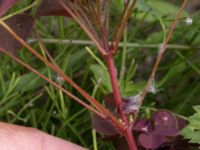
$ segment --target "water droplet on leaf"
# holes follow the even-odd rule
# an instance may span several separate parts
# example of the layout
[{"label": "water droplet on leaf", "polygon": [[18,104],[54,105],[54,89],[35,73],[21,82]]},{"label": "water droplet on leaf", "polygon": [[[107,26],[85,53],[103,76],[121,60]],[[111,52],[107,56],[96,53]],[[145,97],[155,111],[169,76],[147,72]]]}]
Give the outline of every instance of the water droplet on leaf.
[{"label": "water droplet on leaf", "polygon": [[60,85],[63,85],[64,84],[64,80],[61,76],[57,76],[56,78],[56,82]]},{"label": "water droplet on leaf", "polygon": [[185,19],[186,24],[188,25],[192,25],[193,23],[193,19],[189,17]]}]

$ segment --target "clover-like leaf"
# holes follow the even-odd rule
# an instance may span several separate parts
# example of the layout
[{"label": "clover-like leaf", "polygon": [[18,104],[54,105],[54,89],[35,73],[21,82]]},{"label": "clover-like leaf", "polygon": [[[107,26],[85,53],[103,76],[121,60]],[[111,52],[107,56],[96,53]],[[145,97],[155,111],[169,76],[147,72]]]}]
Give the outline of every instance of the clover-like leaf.
[{"label": "clover-like leaf", "polygon": [[130,150],[130,149],[126,140],[124,137],[117,137],[114,141],[114,143],[116,150]]},{"label": "clover-like leaf", "polygon": [[104,95],[104,100],[106,108],[108,108],[111,112],[115,112],[116,111],[116,107],[114,101],[114,97],[113,93],[108,93]]},{"label": "clover-like leaf", "polygon": [[178,128],[178,125],[177,120],[175,116],[172,112],[165,110],[161,110],[154,112],[151,118],[152,122],[153,120],[153,125],[154,129],[163,128]]},{"label": "clover-like leaf", "polygon": [[118,135],[119,133],[119,132],[113,124],[107,119],[105,119],[97,115],[93,114],[92,121],[92,125],[95,130],[99,133],[103,135],[113,136],[114,135]]},{"label": "clover-like leaf", "polygon": [[146,119],[142,119],[144,120],[140,120],[136,122],[133,128],[134,131],[149,132],[152,130],[151,127],[150,121]]},{"label": "clover-like leaf", "polygon": [[156,135],[160,135],[165,136],[174,137],[179,135],[179,129],[175,128],[160,128],[153,130],[151,134]]},{"label": "clover-like leaf", "polygon": [[[29,15],[25,14],[20,14],[22,15],[17,15],[10,18],[5,21],[8,26],[17,34],[23,39],[25,40],[28,36],[33,26],[34,22],[34,18]],[[0,25],[0,47],[13,53],[16,53],[22,46],[5,28]]]},{"label": "clover-like leaf", "polygon": [[187,145],[188,145],[187,141],[183,140],[180,135],[180,131],[187,123],[187,121],[181,118],[176,116],[171,112],[167,110],[158,110],[153,113],[152,114],[150,119],[148,119],[138,120],[135,124],[133,128],[134,131],[138,131],[140,133],[139,136],[138,140],[141,146],[147,149],[160,149],[164,148],[168,149],[172,147],[179,147],[181,146],[175,142],[179,140],[179,142],[177,143],[183,143]]},{"label": "clover-like leaf", "polygon": [[180,117],[176,116],[177,121],[178,125],[178,129],[181,130],[185,127],[187,126],[188,122],[189,121]]},{"label": "clover-like leaf", "polygon": [[139,141],[142,146],[147,149],[155,149],[159,147],[160,147],[160,146],[164,141],[164,137],[162,136],[157,136],[149,134],[141,134],[139,137]]}]

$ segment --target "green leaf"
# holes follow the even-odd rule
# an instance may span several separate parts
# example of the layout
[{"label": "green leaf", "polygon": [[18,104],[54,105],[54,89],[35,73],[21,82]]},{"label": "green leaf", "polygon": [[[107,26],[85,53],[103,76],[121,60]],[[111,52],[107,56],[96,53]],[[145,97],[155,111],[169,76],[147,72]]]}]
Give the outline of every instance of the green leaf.
[{"label": "green leaf", "polygon": [[[178,6],[171,4],[171,3],[159,0],[152,0],[144,1],[146,0],[144,0],[137,1],[136,6],[136,7],[139,11],[140,12],[137,16],[138,19],[140,19],[147,14],[150,14],[145,17],[146,22],[147,21],[153,21],[158,19],[166,15],[172,15],[170,16],[174,17],[176,13],[177,13],[180,8],[180,6]],[[188,13],[185,11],[183,11],[182,16],[184,17],[188,16]]]},{"label": "green leaf", "polygon": [[195,106],[194,108],[196,112],[196,113],[190,117],[189,116],[189,120],[188,118],[189,122],[188,126],[181,131],[181,133],[184,137],[185,139],[189,139],[190,141],[188,142],[193,143],[195,143],[200,144],[200,104],[199,106]]},{"label": "green leaf", "polygon": [[[177,13],[180,8],[180,6],[177,6],[165,1],[157,0],[150,0],[152,1],[148,1],[149,7],[150,5],[153,9],[154,7],[154,15],[158,16],[162,16],[167,14],[171,14],[172,15]],[[185,11],[183,11],[182,16],[186,16],[189,14]]]},{"label": "green leaf", "polygon": [[182,133],[186,139],[190,139],[190,141],[188,142],[192,143],[196,143],[200,144],[200,131],[195,131],[189,128],[184,128],[182,131]]},{"label": "green leaf", "polygon": [[144,87],[146,83],[145,81],[141,81],[137,83],[134,83],[130,81],[131,82],[128,82],[125,88],[125,91],[123,96],[132,96],[138,94]]},{"label": "green leaf", "polygon": [[194,110],[198,113],[200,114],[200,105],[196,106],[194,106]]},{"label": "green leaf", "polygon": [[102,85],[105,87],[108,92],[112,92],[112,88],[110,79],[108,71],[99,65],[96,65],[94,64],[90,66],[90,69],[94,75],[96,81],[102,80],[101,81]]},{"label": "green leaf", "polygon": [[171,67],[171,68],[166,74],[158,83],[158,87],[164,86],[162,85],[164,84],[171,80],[175,77],[178,76],[185,70],[186,66],[185,62],[181,62],[183,63],[175,64]]}]

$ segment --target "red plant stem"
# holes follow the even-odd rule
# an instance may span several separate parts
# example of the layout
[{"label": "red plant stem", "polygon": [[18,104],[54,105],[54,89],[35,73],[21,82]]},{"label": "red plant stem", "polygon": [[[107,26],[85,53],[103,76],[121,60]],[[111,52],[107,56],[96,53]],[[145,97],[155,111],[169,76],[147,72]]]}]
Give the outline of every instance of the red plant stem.
[{"label": "red plant stem", "polygon": [[[153,68],[150,76],[145,87],[144,88],[141,94],[141,99],[140,106],[139,108],[140,108],[148,91],[149,85],[150,87],[151,82],[154,78],[158,67],[162,59],[164,54],[167,47],[167,45],[172,37],[175,29],[178,23],[180,17],[186,5],[188,0],[184,0],[180,9],[178,12],[178,13],[170,28],[166,39],[162,45],[161,46],[158,52],[157,58]],[[135,112],[135,117],[134,121],[136,121],[137,117],[138,117],[139,109],[138,109],[136,113]]]},{"label": "red plant stem", "polygon": [[126,139],[129,146],[129,149],[132,150],[137,150],[137,146],[132,132],[132,128],[128,128],[125,133],[124,135]]},{"label": "red plant stem", "polygon": [[96,37],[91,33],[91,29],[89,29],[87,25],[86,26],[85,22],[81,21],[80,14],[75,14],[76,11],[73,12],[69,7],[70,7],[70,3],[72,2],[67,3],[69,4],[67,5],[62,1],[64,0],[59,0],[60,3],[67,12],[73,17],[75,21],[77,21],[82,28],[88,35],[93,42],[95,44],[99,51],[102,55],[106,55],[105,51],[104,50],[100,44],[99,39],[96,38],[98,37]]},{"label": "red plant stem", "polygon": [[120,109],[120,106],[122,102],[121,96],[118,84],[117,73],[117,71],[114,63],[113,56],[111,55],[107,55],[106,58],[107,63],[110,76],[110,78],[112,86],[114,98],[115,105],[117,108],[119,114],[121,118],[125,123],[126,124],[128,124],[128,121],[125,115],[125,114],[122,113]]},{"label": "red plant stem", "polygon": [[121,111],[120,106],[122,102],[121,96],[119,88],[117,76],[117,72],[114,61],[113,55],[107,55],[105,58],[107,63],[109,72],[112,85],[113,93],[114,97],[114,101],[116,106],[121,119],[122,119],[125,124],[126,129],[127,128],[124,132],[124,135],[128,143],[130,150],[137,150],[137,148],[134,137],[133,138],[132,130],[129,129],[129,123],[127,118],[125,114]]},{"label": "red plant stem", "polygon": [[43,42],[42,43],[42,39],[37,31],[35,27],[34,26],[34,31],[36,38],[37,38],[42,50],[43,50],[49,59],[52,63],[58,66],[51,55],[48,51]]},{"label": "red plant stem", "polygon": [[37,75],[41,78],[45,80],[49,83],[55,87],[60,90],[71,98],[73,99],[80,104],[90,110],[103,118],[106,118],[106,116],[98,111],[96,109],[82,101],[82,100],[75,96],[71,93],[59,85],[48,78],[33,68],[27,64],[26,64],[15,56],[10,53],[7,51],[1,48],[0,49],[1,53],[2,52],[11,58],[15,61],[23,66]]},{"label": "red plant stem", "polygon": [[[115,29],[114,33],[117,34],[117,38],[115,40],[114,38],[114,43],[112,43],[113,45],[111,46],[115,46],[113,48],[114,53],[117,52],[119,43],[121,38],[121,36],[122,36],[127,24],[128,20],[135,5],[137,0],[133,0],[131,4],[129,5],[131,6],[128,6],[130,1],[127,2],[124,9],[125,11],[123,15],[122,13],[122,18],[120,18],[119,23],[120,26],[118,26],[120,27],[116,26],[116,31]],[[115,39],[115,36],[114,37]]]},{"label": "red plant stem", "polygon": [[38,58],[45,63],[45,65],[52,69],[53,71],[57,73],[67,82],[73,87],[84,97],[100,112],[104,114],[107,118],[111,120],[116,127],[118,128],[120,133],[123,133],[125,127],[123,126],[111,112],[102,105],[95,99],[92,97],[84,90],[80,87],[74,82],[58,67],[51,63],[47,60],[43,58],[40,54],[29,45],[15,33],[7,24],[0,20],[0,24],[12,35],[15,39],[25,47],[33,54]]}]

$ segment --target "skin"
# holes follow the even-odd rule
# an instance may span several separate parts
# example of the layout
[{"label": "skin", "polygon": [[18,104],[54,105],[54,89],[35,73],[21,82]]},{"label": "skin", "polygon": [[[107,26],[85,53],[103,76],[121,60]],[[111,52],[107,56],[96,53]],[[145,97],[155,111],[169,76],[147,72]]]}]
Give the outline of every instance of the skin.
[{"label": "skin", "polygon": [[3,150],[87,150],[84,148],[64,140],[47,134],[43,132],[33,128],[19,126],[17,125],[13,125],[5,123],[1,123],[0,121],[0,149]]}]

